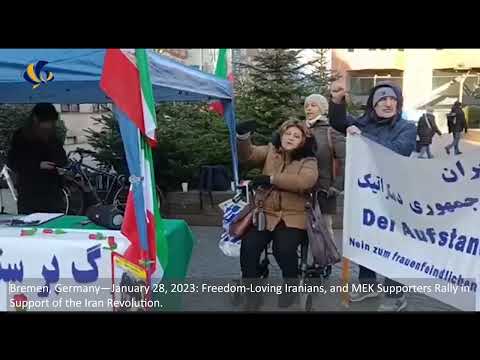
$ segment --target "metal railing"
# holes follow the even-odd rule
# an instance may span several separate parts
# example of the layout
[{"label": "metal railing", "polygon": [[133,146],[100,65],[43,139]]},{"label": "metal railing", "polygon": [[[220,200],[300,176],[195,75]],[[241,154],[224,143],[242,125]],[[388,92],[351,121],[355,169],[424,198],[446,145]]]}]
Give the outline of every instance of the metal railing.
[{"label": "metal railing", "polygon": [[[480,76],[477,74],[473,74],[471,75],[466,75],[463,84],[463,93],[468,96],[471,96],[480,86]],[[457,78],[460,74],[455,75],[446,75],[432,76],[432,88],[435,89]],[[447,91],[445,95],[454,97],[459,96],[460,92],[460,83],[453,84]]]}]

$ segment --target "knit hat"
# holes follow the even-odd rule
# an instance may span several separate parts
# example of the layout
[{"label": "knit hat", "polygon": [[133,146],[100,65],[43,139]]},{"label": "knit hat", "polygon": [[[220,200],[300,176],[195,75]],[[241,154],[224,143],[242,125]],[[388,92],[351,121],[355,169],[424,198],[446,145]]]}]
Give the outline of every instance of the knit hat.
[{"label": "knit hat", "polygon": [[375,92],[373,96],[373,107],[375,107],[379,101],[386,97],[391,97],[397,99],[397,95],[393,89],[391,87],[383,86],[384,87],[379,87]]},{"label": "knit hat", "polygon": [[308,102],[312,102],[318,105],[320,109],[320,114],[323,115],[328,113],[328,103],[327,99],[323,96],[319,94],[310,94],[305,100],[305,104]]}]

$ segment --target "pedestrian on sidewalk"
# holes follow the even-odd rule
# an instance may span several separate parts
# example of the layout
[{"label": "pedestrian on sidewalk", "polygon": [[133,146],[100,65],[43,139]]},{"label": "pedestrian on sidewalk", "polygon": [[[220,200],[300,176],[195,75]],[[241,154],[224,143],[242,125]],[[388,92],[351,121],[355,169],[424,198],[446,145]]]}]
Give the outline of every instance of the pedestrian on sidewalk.
[{"label": "pedestrian on sidewalk", "polygon": [[462,153],[459,148],[459,144],[463,130],[467,134],[468,126],[462,106],[461,102],[456,101],[452,107],[451,112],[447,115],[448,123],[447,121],[449,131],[453,136],[453,140],[451,144],[445,147],[448,156],[452,147],[454,147],[454,154],[457,155],[463,154]]},{"label": "pedestrian on sidewalk", "polygon": [[[402,112],[403,98],[401,89],[392,83],[381,83],[371,89],[367,102],[365,113],[357,119],[346,113],[345,92],[342,86],[334,83],[331,90],[331,100],[329,106],[329,118],[331,126],[342,133],[352,135],[362,135],[380,144],[401,155],[409,157],[416,147],[416,125],[402,118]],[[391,294],[387,294],[378,311],[400,311],[406,308],[407,302],[403,291]],[[364,266],[359,265],[359,281],[364,284],[376,284],[376,273]],[[369,298],[378,297],[379,293],[375,289],[371,292],[350,293],[350,298],[353,303]],[[401,284],[386,277],[384,286],[397,286]]]},{"label": "pedestrian on sidewalk", "polygon": [[427,155],[429,159],[433,158],[430,149],[430,145],[432,144],[432,140],[435,134],[442,135],[436,124],[435,119],[432,108],[427,108],[426,113],[421,116],[418,121],[417,128],[417,134],[419,138],[418,142],[420,147],[419,156],[417,157],[423,159],[425,154]]}]

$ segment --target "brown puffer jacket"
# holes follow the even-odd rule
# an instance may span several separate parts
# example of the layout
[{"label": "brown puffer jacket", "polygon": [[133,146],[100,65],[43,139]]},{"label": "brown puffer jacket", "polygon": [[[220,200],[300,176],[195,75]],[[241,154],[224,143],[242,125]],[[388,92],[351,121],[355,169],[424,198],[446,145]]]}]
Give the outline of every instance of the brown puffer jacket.
[{"label": "brown puffer jacket", "polygon": [[[238,140],[239,160],[254,168],[261,168],[264,175],[273,175],[272,183],[273,189],[267,196],[263,205],[266,217],[266,229],[272,232],[283,219],[285,226],[305,230],[306,228],[306,214],[305,205],[308,197],[307,195],[316,183],[318,176],[317,160],[313,157],[308,157],[296,156],[293,158],[288,154],[276,148],[271,144],[263,146],[253,146],[249,138],[245,140]],[[258,207],[258,201],[263,198],[264,190],[258,189],[255,201]]]}]

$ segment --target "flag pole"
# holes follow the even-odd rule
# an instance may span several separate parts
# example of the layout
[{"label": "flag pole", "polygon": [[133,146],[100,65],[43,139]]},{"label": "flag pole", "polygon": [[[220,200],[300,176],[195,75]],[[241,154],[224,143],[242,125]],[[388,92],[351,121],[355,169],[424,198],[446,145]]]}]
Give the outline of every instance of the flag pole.
[{"label": "flag pole", "polygon": [[348,308],[350,303],[350,299],[349,295],[348,286],[350,279],[350,261],[349,259],[344,257],[343,259],[342,268],[342,290],[346,285],[346,291],[342,291],[341,295],[342,299],[342,305]]}]

